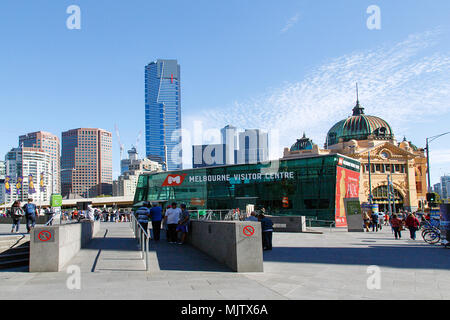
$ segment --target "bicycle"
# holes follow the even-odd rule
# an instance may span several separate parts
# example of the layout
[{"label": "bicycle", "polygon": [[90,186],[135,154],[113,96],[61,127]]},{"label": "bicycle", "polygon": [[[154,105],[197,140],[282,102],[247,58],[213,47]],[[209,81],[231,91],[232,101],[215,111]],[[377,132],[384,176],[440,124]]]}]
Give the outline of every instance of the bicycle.
[{"label": "bicycle", "polygon": [[441,238],[441,234],[440,229],[433,227],[431,228],[429,228],[422,231],[422,237],[425,242],[429,244],[436,244],[440,242]]}]

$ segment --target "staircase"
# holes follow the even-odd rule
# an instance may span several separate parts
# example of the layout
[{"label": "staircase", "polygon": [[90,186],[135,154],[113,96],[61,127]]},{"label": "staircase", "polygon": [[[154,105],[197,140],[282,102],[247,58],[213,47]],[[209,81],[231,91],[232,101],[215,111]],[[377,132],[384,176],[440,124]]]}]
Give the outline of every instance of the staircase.
[{"label": "staircase", "polygon": [[18,235],[14,235],[0,236],[0,269],[8,269],[20,267],[25,267],[29,265],[30,238],[29,235],[24,235],[20,234]]}]

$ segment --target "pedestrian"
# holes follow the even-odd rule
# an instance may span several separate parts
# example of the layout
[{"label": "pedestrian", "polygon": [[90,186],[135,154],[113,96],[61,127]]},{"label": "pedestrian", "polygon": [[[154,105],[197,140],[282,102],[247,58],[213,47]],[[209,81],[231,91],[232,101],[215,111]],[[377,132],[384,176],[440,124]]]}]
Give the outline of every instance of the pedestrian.
[{"label": "pedestrian", "polygon": [[[21,207],[20,201],[15,201],[12,206],[11,209],[11,217],[13,222],[12,227],[11,233],[16,233],[20,232],[19,231],[21,218],[24,216],[24,212],[22,208]],[[17,230],[14,232],[14,227]]]},{"label": "pedestrian", "polygon": [[179,245],[183,245],[185,243],[188,232],[189,225],[190,219],[190,214],[188,210],[187,209],[185,204],[181,204],[181,212],[177,228],[177,232],[181,233],[180,241],[178,243]]},{"label": "pedestrian", "polygon": [[385,218],[385,226],[389,226],[390,225],[389,221],[390,217],[389,214],[386,213],[384,216]]},{"label": "pedestrian", "polygon": [[137,210],[135,215],[136,215],[138,222],[146,233],[148,232],[148,224],[150,215],[150,211],[149,207],[150,205],[148,202],[144,202],[144,205]]},{"label": "pedestrian", "polygon": [[364,228],[366,232],[370,232],[369,226],[370,224],[370,217],[368,212],[366,210],[363,214],[363,216]]},{"label": "pedestrian", "polygon": [[397,239],[401,239],[401,233],[402,225],[403,223],[401,219],[400,220],[396,214],[393,214],[392,218],[391,219],[391,225],[394,232],[395,237],[396,241]]},{"label": "pedestrian", "polygon": [[378,228],[379,218],[378,212],[373,211],[371,215],[372,227],[372,232],[378,232]]},{"label": "pedestrian", "polygon": [[51,207],[46,207],[44,212],[47,218],[47,225],[52,226],[53,224],[54,211],[53,210]]},{"label": "pedestrian", "polygon": [[258,219],[261,223],[263,243],[263,250],[272,250],[272,240],[273,228],[273,224],[272,220],[267,217],[263,214],[258,215]]},{"label": "pedestrian", "polygon": [[253,221],[258,222],[258,218],[256,216],[256,212],[252,211],[254,212],[251,212],[250,216],[245,219],[245,221]]},{"label": "pedestrian", "polygon": [[33,204],[33,199],[29,197],[27,204],[24,205],[23,208],[25,214],[27,226],[27,233],[30,233],[31,229],[35,227],[36,223],[36,216],[38,216],[39,215],[37,207]]},{"label": "pedestrian", "polygon": [[378,215],[378,228],[379,228],[381,232],[382,230],[382,226],[383,228],[385,218],[385,214],[384,212],[380,212]]},{"label": "pedestrian", "polygon": [[153,237],[152,237],[154,241],[159,241],[160,239],[160,234],[162,218],[162,209],[158,203],[153,203],[152,207],[150,211],[151,221],[152,223]]},{"label": "pedestrian", "polygon": [[166,212],[164,219],[165,222],[167,227],[167,239],[169,243],[177,243],[177,233],[176,229],[178,225],[179,219],[182,212],[180,208],[177,208],[177,203],[173,202],[175,203],[172,203],[171,208],[167,209]]},{"label": "pedestrian", "polygon": [[409,229],[410,233],[410,237],[412,240],[416,240],[416,233],[420,226],[420,222],[414,213],[410,213],[407,218],[405,222],[406,227]]}]

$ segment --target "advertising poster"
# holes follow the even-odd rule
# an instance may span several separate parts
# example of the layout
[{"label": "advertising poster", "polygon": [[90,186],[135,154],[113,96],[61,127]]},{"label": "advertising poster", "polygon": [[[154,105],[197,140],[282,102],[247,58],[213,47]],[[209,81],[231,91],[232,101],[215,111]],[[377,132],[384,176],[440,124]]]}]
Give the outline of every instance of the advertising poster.
[{"label": "advertising poster", "polygon": [[449,243],[450,239],[450,204],[441,204],[440,207],[440,221],[441,237],[442,243],[447,245]]},{"label": "advertising poster", "polygon": [[335,215],[336,227],[347,227],[347,223],[345,203],[345,199],[355,198],[359,198],[359,181],[360,173],[349,170],[339,166],[337,166],[336,196],[335,202],[336,213]]}]

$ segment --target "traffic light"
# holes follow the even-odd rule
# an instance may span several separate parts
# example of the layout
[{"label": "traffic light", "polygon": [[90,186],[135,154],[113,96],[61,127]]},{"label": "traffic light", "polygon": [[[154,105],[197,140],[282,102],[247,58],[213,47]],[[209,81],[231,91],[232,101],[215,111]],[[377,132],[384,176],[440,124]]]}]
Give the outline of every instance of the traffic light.
[{"label": "traffic light", "polygon": [[434,193],[427,193],[427,200],[428,202],[432,202],[432,203],[436,202],[436,194]]}]

